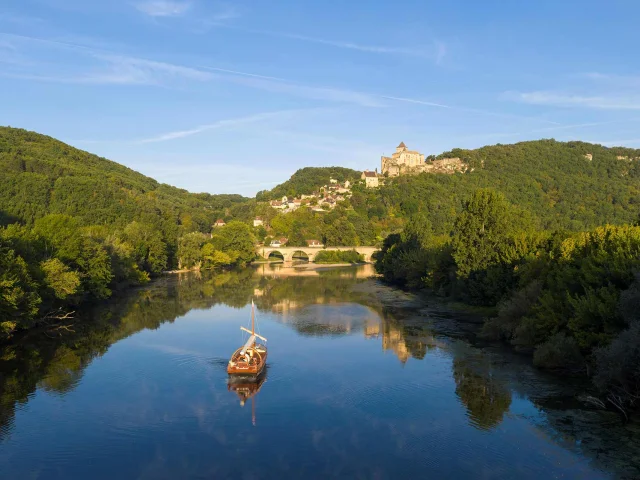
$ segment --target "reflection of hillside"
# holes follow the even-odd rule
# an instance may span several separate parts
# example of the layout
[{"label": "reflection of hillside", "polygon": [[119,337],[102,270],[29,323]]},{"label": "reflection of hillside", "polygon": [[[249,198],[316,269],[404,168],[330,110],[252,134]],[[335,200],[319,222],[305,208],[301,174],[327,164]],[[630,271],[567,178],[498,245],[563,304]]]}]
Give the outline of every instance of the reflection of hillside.
[{"label": "reflection of hillside", "polygon": [[70,330],[61,335],[55,335],[54,331],[33,333],[19,341],[0,349],[0,439],[9,432],[17,402],[25,402],[37,387],[50,391],[65,393],[74,388],[81,378],[85,368],[95,358],[104,354],[112,344],[143,329],[157,329],[163,322],[171,322],[195,308],[209,308],[220,302],[235,307],[245,306],[250,300],[257,280],[249,270],[236,272],[228,272],[218,275],[205,275],[183,274],[159,280],[133,292],[128,297],[86,311],[76,321]]}]

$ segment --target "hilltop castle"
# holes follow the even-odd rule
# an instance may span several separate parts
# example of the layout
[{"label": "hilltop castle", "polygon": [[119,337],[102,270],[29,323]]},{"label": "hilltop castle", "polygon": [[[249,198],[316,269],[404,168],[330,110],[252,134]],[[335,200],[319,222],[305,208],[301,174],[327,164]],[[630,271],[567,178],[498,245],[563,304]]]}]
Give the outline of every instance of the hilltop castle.
[{"label": "hilltop castle", "polygon": [[463,172],[467,170],[467,165],[458,158],[448,158],[434,159],[425,163],[425,156],[417,151],[408,150],[403,141],[396,148],[396,152],[390,157],[381,156],[381,174],[388,177],[393,177],[405,174],[417,174],[422,172],[451,174],[458,171]]},{"label": "hilltop castle", "polygon": [[418,152],[409,150],[402,141],[396,148],[396,152],[390,157],[381,156],[381,173],[390,177],[397,176],[404,172],[408,168],[418,167],[425,164],[425,155]]}]

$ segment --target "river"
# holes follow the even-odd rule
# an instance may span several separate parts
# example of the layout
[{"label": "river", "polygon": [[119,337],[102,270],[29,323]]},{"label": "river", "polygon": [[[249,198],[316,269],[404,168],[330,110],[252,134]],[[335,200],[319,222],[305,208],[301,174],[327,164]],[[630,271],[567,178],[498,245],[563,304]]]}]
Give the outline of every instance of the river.
[{"label": "river", "polygon": [[[412,478],[498,479],[561,478],[569,479],[640,478],[640,428],[636,422],[624,425],[616,414],[588,409],[573,398],[589,386],[547,376],[531,368],[529,360],[494,345],[480,345],[475,341],[473,320],[371,280],[371,265],[303,272],[265,265],[255,268],[215,275],[192,273],[168,276],[86,312],[61,328],[32,333],[0,349],[0,477],[10,479],[134,479],[219,478],[252,479],[316,478],[381,479]],[[239,326],[248,326],[253,298],[260,333],[268,338],[269,354],[266,376],[242,393],[227,385],[226,362],[243,340]]]}]

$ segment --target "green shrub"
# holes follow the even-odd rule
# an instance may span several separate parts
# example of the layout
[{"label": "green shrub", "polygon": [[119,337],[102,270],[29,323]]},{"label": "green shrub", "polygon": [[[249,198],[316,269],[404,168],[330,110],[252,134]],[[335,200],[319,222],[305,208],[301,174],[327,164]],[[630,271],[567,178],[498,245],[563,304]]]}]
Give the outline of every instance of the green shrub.
[{"label": "green shrub", "polygon": [[343,263],[360,263],[364,261],[364,257],[354,250],[344,251],[322,250],[316,254],[314,261],[316,263],[322,264]]},{"label": "green shrub", "polygon": [[640,408],[640,319],[628,329],[622,332],[613,340],[609,346],[596,349],[594,355],[596,366],[596,373],[593,380],[601,392],[607,396],[609,402],[621,410]]},{"label": "green shrub", "polygon": [[584,360],[577,343],[575,339],[567,336],[563,333],[557,333],[535,349],[533,358],[533,362],[536,367],[558,371],[567,371],[576,372],[584,369]]}]

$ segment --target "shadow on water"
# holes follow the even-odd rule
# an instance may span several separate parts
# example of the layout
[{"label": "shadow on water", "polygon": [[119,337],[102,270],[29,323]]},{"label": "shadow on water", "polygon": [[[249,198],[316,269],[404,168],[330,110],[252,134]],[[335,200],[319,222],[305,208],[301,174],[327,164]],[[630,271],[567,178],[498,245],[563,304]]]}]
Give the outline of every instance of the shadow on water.
[{"label": "shadow on water", "polygon": [[[586,409],[572,400],[580,385],[548,377],[533,369],[526,359],[496,348],[475,348],[463,334],[456,339],[447,333],[456,317],[417,308],[400,311],[397,306],[390,308],[375,294],[363,289],[354,289],[354,284],[365,281],[370,271],[353,268],[296,272],[271,265],[263,265],[255,269],[222,273],[216,275],[192,273],[163,278],[103,305],[84,312],[70,332],[55,337],[49,332],[33,332],[0,349],[0,444],[11,435],[16,409],[28,402],[38,388],[61,396],[75,388],[91,361],[105,354],[111,345],[144,329],[156,329],[194,309],[207,309],[219,304],[237,308],[245,307],[253,298],[259,311],[276,313],[273,318],[302,335],[314,337],[360,335],[367,339],[380,339],[382,351],[393,353],[403,365],[410,360],[421,361],[429,355],[443,352],[451,358],[451,376],[455,384],[455,394],[465,409],[469,425],[481,431],[494,431],[508,415],[531,415],[512,411],[515,398],[527,398],[537,410],[530,420],[546,436],[556,443],[587,456],[597,467],[624,477],[640,477],[640,429],[637,424],[623,425],[614,414]],[[253,405],[267,377],[267,371],[257,382],[230,382],[227,389],[238,396],[241,405],[250,399]],[[216,369],[226,369],[227,358],[213,358],[208,361]]]}]

